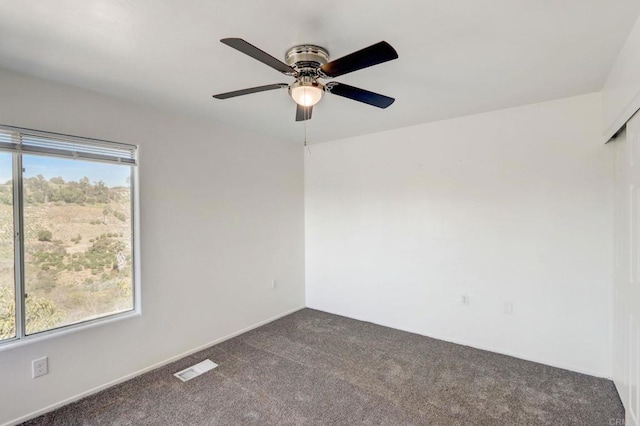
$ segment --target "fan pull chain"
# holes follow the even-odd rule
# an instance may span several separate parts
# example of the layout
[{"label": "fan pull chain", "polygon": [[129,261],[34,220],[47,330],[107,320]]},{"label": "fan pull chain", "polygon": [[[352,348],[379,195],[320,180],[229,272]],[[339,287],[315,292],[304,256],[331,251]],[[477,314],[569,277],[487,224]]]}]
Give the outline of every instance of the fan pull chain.
[{"label": "fan pull chain", "polygon": [[308,154],[312,154],[311,153],[309,146],[307,144],[307,121],[309,120],[305,120],[304,123],[304,146],[307,150]]}]

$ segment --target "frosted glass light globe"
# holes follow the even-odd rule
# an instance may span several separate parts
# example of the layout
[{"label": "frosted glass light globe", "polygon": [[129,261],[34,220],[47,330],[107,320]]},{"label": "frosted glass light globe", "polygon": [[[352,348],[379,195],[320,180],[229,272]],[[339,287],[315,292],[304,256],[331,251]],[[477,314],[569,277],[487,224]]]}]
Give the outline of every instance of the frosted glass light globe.
[{"label": "frosted glass light globe", "polygon": [[293,84],[289,91],[292,98],[296,103],[302,106],[307,107],[312,106],[318,103],[321,99],[324,93],[322,89],[318,85],[310,84],[301,84],[299,85]]}]

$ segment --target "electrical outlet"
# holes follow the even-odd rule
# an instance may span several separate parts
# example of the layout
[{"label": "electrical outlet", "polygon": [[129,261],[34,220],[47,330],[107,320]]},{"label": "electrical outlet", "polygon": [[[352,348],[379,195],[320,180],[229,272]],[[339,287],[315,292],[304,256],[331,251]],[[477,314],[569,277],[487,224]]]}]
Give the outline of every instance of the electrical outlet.
[{"label": "electrical outlet", "polygon": [[35,378],[48,374],[48,357],[43,357],[32,361],[32,378]]},{"label": "electrical outlet", "polygon": [[276,281],[275,279],[271,281],[271,289],[276,289],[277,287],[277,279]]},{"label": "electrical outlet", "polygon": [[469,305],[470,301],[470,298],[468,294],[463,294],[461,297],[461,304],[464,305]]}]

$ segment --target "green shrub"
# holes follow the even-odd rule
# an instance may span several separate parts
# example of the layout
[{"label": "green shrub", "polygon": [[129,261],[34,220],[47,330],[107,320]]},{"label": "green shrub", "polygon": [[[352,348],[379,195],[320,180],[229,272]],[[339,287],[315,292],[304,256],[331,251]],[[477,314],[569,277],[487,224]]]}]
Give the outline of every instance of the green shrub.
[{"label": "green shrub", "polygon": [[[33,295],[29,295],[26,300],[26,320],[27,330],[31,333],[53,328],[59,324],[65,317],[65,313],[58,309],[55,303],[47,299]],[[15,306],[15,299],[13,296],[13,291],[0,285],[0,339],[13,337],[15,332],[15,318],[14,314]]]},{"label": "green shrub", "polygon": [[39,230],[37,235],[38,241],[45,242],[51,242],[52,240],[52,232],[48,230],[44,229],[43,230]]}]

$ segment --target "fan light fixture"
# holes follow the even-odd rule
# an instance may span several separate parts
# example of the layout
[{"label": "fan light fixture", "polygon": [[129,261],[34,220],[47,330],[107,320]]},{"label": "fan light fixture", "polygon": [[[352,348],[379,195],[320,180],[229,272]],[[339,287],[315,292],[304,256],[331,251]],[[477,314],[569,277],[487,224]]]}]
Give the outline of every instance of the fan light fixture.
[{"label": "fan light fixture", "polygon": [[318,103],[321,99],[324,93],[324,92],[319,83],[312,81],[297,81],[290,86],[289,93],[293,100],[299,105],[305,107],[309,107]]}]

